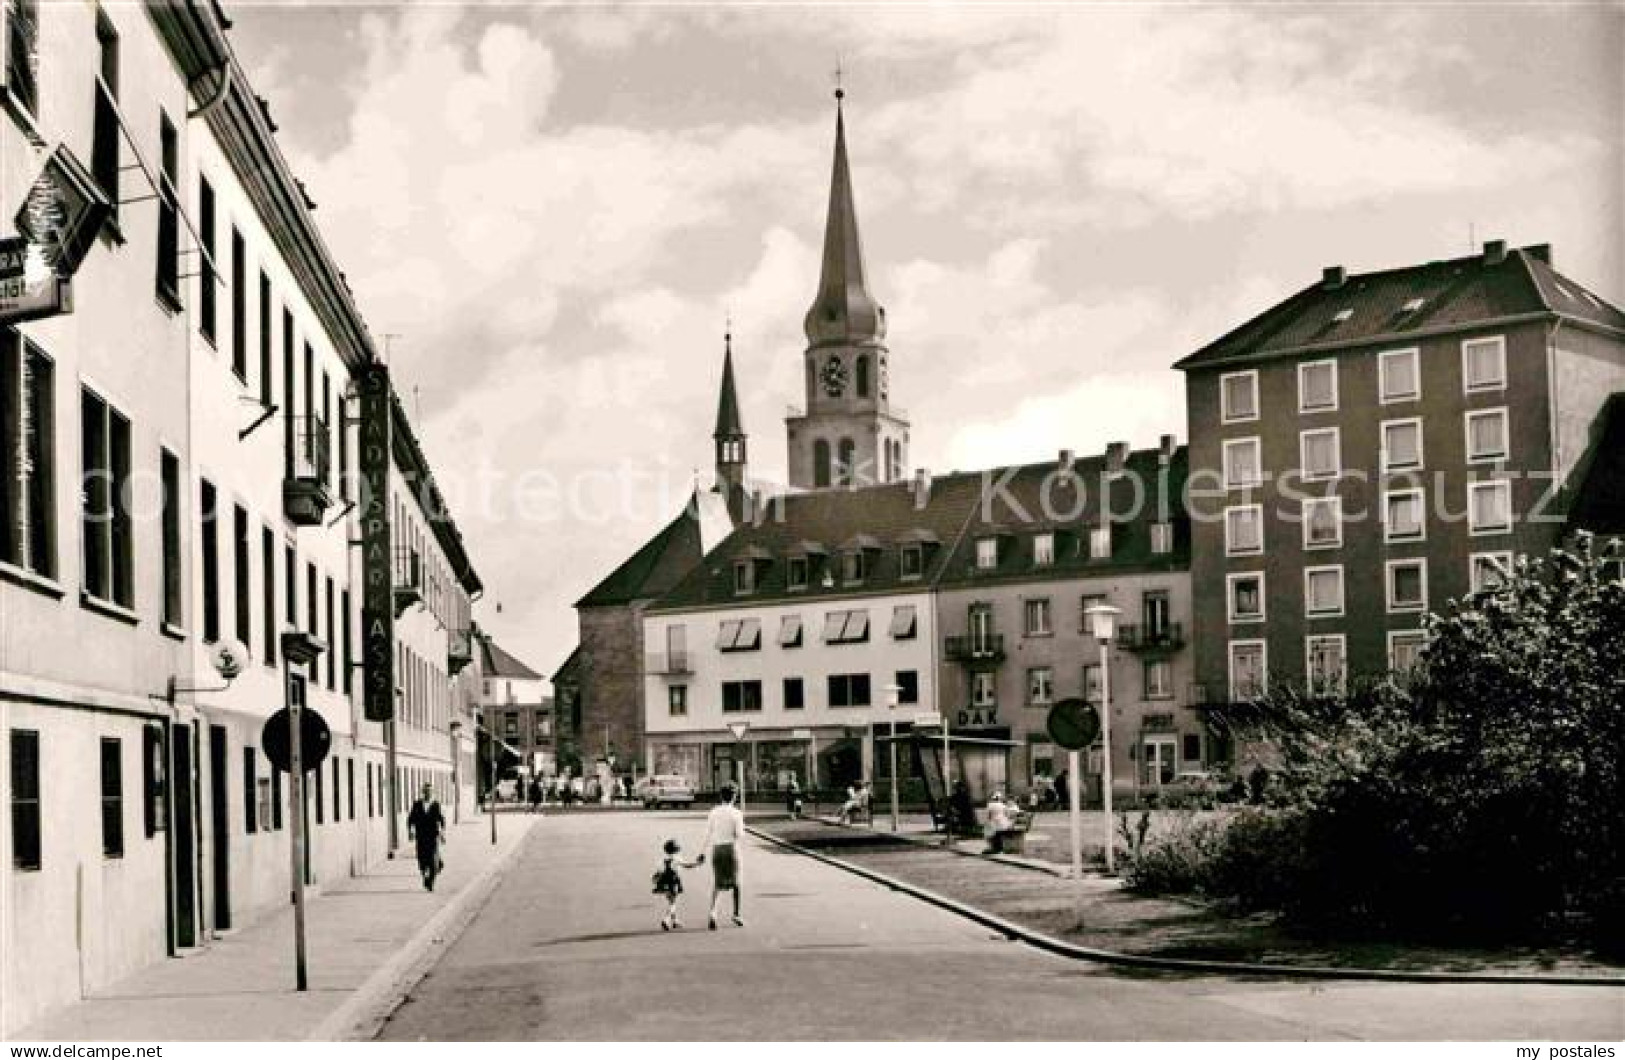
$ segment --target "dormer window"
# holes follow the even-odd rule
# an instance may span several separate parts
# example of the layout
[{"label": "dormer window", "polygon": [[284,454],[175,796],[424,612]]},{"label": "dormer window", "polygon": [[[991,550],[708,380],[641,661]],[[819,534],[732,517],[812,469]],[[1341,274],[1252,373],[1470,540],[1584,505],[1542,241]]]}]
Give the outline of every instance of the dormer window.
[{"label": "dormer window", "polygon": [[1173,525],[1168,522],[1158,522],[1151,525],[1151,547],[1153,554],[1167,554],[1173,552]]},{"label": "dormer window", "polygon": [[867,565],[865,553],[860,550],[855,550],[842,553],[842,566],[843,580],[846,584],[853,585],[861,584],[865,578]]},{"label": "dormer window", "polygon": [[755,563],[750,560],[739,560],[734,565],[734,591],[736,595],[743,595],[753,593],[756,588],[756,578]]},{"label": "dormer window", "polygon": [[990,570],[996,568],[998,561],[998,542],[996,538],[988,537],[976,540],[976,568],[980,570]]},{"label": "dormer window", "polygon": [[1036,534],[1033,540],[1033,564],[1037,567],[1045,567],[1053,565],[1055,560],[1055,535],[1050,532]]},{"label": "dormer window", "polygon": [[809,564],[808,558],[804,556],[795,556],[788,559],[786,565],[786,572],[787,588],[791,590],[801,590],[806,588],[808,584]]},{"label": "dormer window", "polygon": [[1090,559],[1110,559],[1112,552],[1112,530],[1110,526],[1103,526],[1090,529]]},{"label": "dormer window", "polygon": [[923,546],[918,544],[904,545],[900,553],[900,575],[902,579],[907,580],[917,579],[923,576]]}]

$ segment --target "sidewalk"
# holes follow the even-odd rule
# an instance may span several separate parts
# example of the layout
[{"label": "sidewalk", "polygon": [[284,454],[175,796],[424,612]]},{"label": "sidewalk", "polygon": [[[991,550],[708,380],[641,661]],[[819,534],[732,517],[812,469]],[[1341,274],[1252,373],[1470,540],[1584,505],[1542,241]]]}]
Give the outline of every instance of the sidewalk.
[{"label": "sidewalk", "polygon": [[161,960],[91,998],[68,1007],[13,1035],[16,1041],[294,1041],[340,1038],[391,998],[402,979],[427,959],[480,905],[533,826],[545,820],[542,815],[501,815],[498,845],[491,845],[489,817],[450,826],[445,854],[446,868],[433,893],[423,890],[410,847],[395,859],[375,865],[366,875],[342,880],[307,901],[307,992],[295,992],[293,910],[290,904],[186,957]]}]

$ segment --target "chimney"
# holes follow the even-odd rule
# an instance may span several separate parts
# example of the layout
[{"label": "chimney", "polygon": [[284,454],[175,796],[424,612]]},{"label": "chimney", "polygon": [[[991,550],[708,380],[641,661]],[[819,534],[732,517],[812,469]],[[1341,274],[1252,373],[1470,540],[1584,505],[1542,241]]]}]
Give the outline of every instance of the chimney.
[{"label": "chimney", "polygon": [[1549,266],[1553,265],[1553,260],[1551,244],[1543,243],[1522,248],[1522,252],[1528,256],[1539,260]]},{"label": "chimney", "polygon": [[931,492],[932,478],[930,470],[926,468],[917,468],[914,473],[913,488],[915,496],[915,510],[921,510],[927,506]]},{"label": "chimney", "polygon": [[1069,449],[1063,449],[1059,451],[1057,463],[1058,471],[1062,474],[1067,474],[1073,471],[1075,463],[1075,454],[1073,450]]},{"label": "chimney", "polygon": [[1347,277],[1346,270],[1342,265],[1325,267],[1323,270],[1322,287],[1327,290],[1335,290],[1341,288],[1346,282]]},{"label": "chimney", "polygon": [[1129,447],[1127,442],[1118,441],[1108,443],[1105,456],[1106,462],[1106,473],[1110,476],[1120,475],[1124,470]]},{"label": "chimney", "polygon": [[1486,265],[1498,265],[1505,261],[1507,246],[1505,240],[1491,240],[1484,243],[1483,260]]},{"label": "chimney", "polygon": [[1159,449],[1159,464],[1169,464],[1177,447],[1175,434],[1164,434],[1160,436]]}]

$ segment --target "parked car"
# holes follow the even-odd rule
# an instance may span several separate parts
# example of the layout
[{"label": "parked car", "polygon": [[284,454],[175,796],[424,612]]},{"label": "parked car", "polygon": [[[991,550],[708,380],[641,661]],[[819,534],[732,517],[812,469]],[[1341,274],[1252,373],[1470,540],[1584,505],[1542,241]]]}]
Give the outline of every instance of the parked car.
[{"label": "parked car", "polygon": [[645,808],[659,808],[665,806],[687,806],[694,802],[695,795],[693,787],[685,777],[680,775],[652,775],[638,782],[635,793]]}]

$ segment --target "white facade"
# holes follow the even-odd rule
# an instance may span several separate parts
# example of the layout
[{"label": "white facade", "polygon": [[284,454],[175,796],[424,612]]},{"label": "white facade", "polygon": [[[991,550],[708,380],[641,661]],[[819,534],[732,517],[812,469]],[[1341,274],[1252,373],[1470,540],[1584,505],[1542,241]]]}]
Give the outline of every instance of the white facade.
[{"label": "white facade", "polygon": [[[681,773],[706,790],[736,776],[742,758],[750,790],[776,790],[789,773],[804,787],[837,784],[853,778],[834,776],[820,757],[844,740],[860,740],[861,776],[872,775],[874,727],[888,724],[887,686],[912,673],[918,695],[897,707],[898,722],[937,708],[936,621],[929,593],[918,592],[753,604],[703,610],[650,612],[644,619],[646,733],[645,757],[654,773]],[[739,650],[732,623],[756,624],[758,647]],[[844,616],[858,612],[867,617],[863,639],[834,640],[851,631]],[[899,609],[912,609],[912,636],[893,636]],[[740,685],[758,681],[761,702],[752,710],[748,699],[735,708],[734,695],[750,696]],[[854,699],[855,677],[868,681],[864,704],[841,706],[841,698]],[[784,645],[786,623],[800,621],[800,646]],[[786,682],[800,680],[802,706],[792,706]],[[740,747],[728,724],[741,722],[749,726]],[[730,637],[736,648],[723,650],[722,637]]]}]

